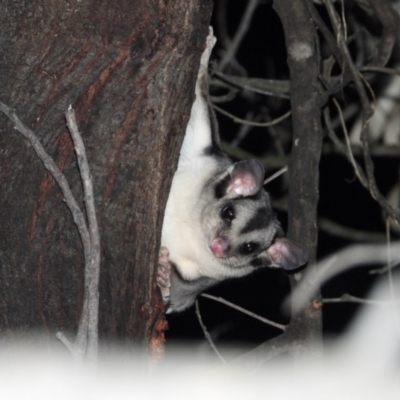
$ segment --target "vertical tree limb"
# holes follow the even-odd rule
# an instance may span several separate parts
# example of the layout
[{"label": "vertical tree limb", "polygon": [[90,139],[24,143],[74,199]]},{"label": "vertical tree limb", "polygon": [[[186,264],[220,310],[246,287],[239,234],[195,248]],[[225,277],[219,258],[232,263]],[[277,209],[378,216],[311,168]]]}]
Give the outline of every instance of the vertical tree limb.
[{"label": "vertical tree limb", "polygon": [[[317,214],[319,175],[319,163],[322,147],[322,134],[318,93],[319,60],[315,48],[315,29],[313,25],[307,8],[306,1],[276,0],[274,6],[282,22],[284,30],[291,78],[291,97],[293,132],[293,145],[289,167],[290,190],[289,199],[289,221],[288,236],[305,247],[309,253],[309,269],[314,268],[316,258],[317,236]],[[318,348],[321,344],[321,310],[315,307],[316,302],[310,301],[305,308],[293,318],[290,324],[290,329],[296,332],[296,336],[304,345],[304,350],[313,343]],[[292,286],[296,286],[302,278],[303,273],[296,273],[291,280]],[[321,298],[319,293],[316,298]]]}]

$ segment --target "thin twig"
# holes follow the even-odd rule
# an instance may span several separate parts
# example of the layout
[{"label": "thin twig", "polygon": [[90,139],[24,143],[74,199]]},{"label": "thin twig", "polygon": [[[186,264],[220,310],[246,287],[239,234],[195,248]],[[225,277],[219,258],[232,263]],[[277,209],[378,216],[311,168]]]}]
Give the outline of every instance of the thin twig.
[{"label": "thin twig", "polygon": [[352,153],[353,149],[351,147],[349,148],[344,145],[337,136],[332,126],[329,107],[325,107],[323,113],[325,124],[327,128],[329,137],[332,141],[337,149],[343,154],[344,154],[353,166],[357,176],[362,178],[361,183],[368,181],[364,173],[364,172],[360,166],[355,160]]},{"label": "thin twig", "polygon": [[[62,342],[72,356],[77,356],[76,348],[75,348],[74,344],[72,344],[70,340],[66,337],[64,333],[60,331],[56,333],[56,338]],[[77,360],[81,360],[81,357],[76,357]]]},{"label": "thin twig", "polygon": [[[368,267],[374,264],[387,264],[387,246],[385,242],[379,244],[358,244],[349,246],[335,253],[333,258],[329,256],[319,262],[317,270],[319,272],[306,271],[305,279],[301,286],[295,289],[295,293],[292,294],[297,300],[293,307],[295,313],[310,299],[314,292],[331,278],[351,269],[357,267]],[[400,241],[391,243],[391,250],[396,262],[400,259]]]},{"label": "thin twig", "polygon": [[31,144],[39,158],[43,163],[45,167],[56,181],[63,194],[64,199],[66,204],[72,213],[73,219],[78,229],[79,234],[82,241],[83,247],[85,254],[89,254],[90,250],[90,236],[87,227],[85,217],[74,197],[66,178],[57,166],[52,158],[48,155],[36,134],[22,123],[12,108],[0,101],[0,110],[15,124],[14,128],[22,134]]},{"label": "thin twig", "polygon": [[333,221],[319,216],[318,221],[318,226],[320,230],[332,235],[343,238],[350,241],[355,242],[383,242],[385,239],[385,235],[379,232],[369,232],[364,230],[360,230],[341,225]]},{"label": "thin twig", "polygon": [[36,134],[22,123],[14,111],[4,103],[0,102],[0,109],[15,124],[15,128],[29,140],[39,158],[58,184],[63,194],[66,203],[70,210],[82,241],[85,260],[85,294],[81,317],[75,342],[71,343],[62,332],[58,332],[56,336],[67,348],[75,359],[80,360],[86,355],[90,361],[95,361],[97,357],[98,341],[98,288],[100,257],[100,240],[94,204],[93,187],[83,141],[78,131],[74,113],[70,105],[66,116],[70,133],[74,143],[84,189],[86,212],[88,217],[89,229],[84,215],[77,203],[66,179],[53,160],[46,152]]},{"label": "thin twig", "polygon": [[70,105],[67,111],[66,116],[67,124],[73,140],[83,185],[85,203],[88,222],[91,245],[91,249],[89,257],[89,263],[85,265],[85,285],[88,291],[88,333],[87,331],[88,339],[87,356],[89,361],[95,361],[97,357],[98,347],[98,316],[99,294],[100,258],[100,237],[95,208],[92,179],[87,158],[84,144],[81,136],[79,132],[74,111]]},{"label": "thin twig", "polygon": [[255,10],[259,4],[259,0],[250,0],[247,6],[242,19],[239,26],[233,39],[229,45],[229,47],[223,56],[218,65],[218,70],[222,71],[229,62],[234,58],[243,39],[249,28],[251,20]]},{"label": "thin twig", "polygon": [[346,153],[349,160],[353,166],[353,168],[359,180],[364,187],[368,187],[368,183],[362,170],[358,163],[355,160],[352,152],[351,145],[347,129],[340,106],[338,102],[335,98],[333,98],[333,102],[337,110],[344,135],[346,144],[347,151]]},{"label": "thin twig", "polygon": [[258,122],[248,121],[237,117],[232,114],[231,114],[224,110],[214,104],[213,108],[220,113],[232,119],[235,123],[246,124],[251,126],[262,127],[266,127],[273,126],[278,124],[289,117],[290,117],[291,113],[291,111],[289,111],[283,115],[269,122],[261,122],[263,123]]},{"label": "thin twig", "polygon": [[[385,145],[374,143],[371,149],[371,155],[375,157],[392,157],[399,158],[399,145]],[[346,151],[343,151],[344,146],[340,149],[335,142],[332,146],[332,144],[326,142],[323,147],[323,154],[335,154],[339,153],[346,154]],[[357,144],[351,144],[351,150],[354,156],[363,156],[363,151],[361,146]]]},{"label": "thin twig", "polygon": [[337,298],[323,298],[322,302],[325,304],[334,303],[355,303],[368,305],[381,306],[386,306],[400,303],[400,299],[382,300],[375,300],[360,298],[346,293],[341,296]]},{"label": "thin twig", "polygon": [[342,32],[340,28],[341,25],[331,0],[323,0],[326,7],[333,26],[336,32],[338,44],[347,66],[350,71],[360,99],[362,107],[362,117],[361,140],[364,152],[364,160],[368,181],[368,186],[370,194],[391,217],[398,222],[400,221],[400,210],[389,204],[385,198],[380,192],[377,186],[374,174],[374,165],[371,156],[368,132],[368,128],[369,122],[373,115],[373,111],[367,96],[361,74],[359,73],[352,60],[349,51],[343,38]]},{"label": "thin twig", "polygon": [[[262,78],[243,77],[235,76],[225,74],[219,71],[213,70],[211,74],[227,84],[236,88],[245,90],[264,95],[287,99],[290,99],[289,90],[290,92],[290,82],[286,80],[260,79]],[[213,85],[213,81],[211,84]]]},{"label": "thin twig", "polygon": [[[246,124],[247,125],[243,124],[238,127],[238,131],[235,135],[234,139],[231,141],[231,145],[236,147],[240,145],[245,138],[246,138],[248,134],[252,129],[252,127]],[[253,110],[252,112],[251,110],[246,113],[245,118],[247,120],[255,120],[260,116],[254,116]]]},{"label": "thin twig", "polygon": [[400,266],[400,259],[398,260],[393,262],[389,265],[385,265],[384,267],[380,268],[373,269],[369,271],[369,274],[372,275],[381,275],[388,272],[389,269],[393,269]]},{"label": "thin twig", "polygon": [[219,351],[212,339],[204,323],[203,323],[199,307],[198,300],[196,300],[195,304],[196,314],[200,325],[207,340],[214,351],[222,363],[226,364],[226,361]]},{"label": "thin twig", "polygon": [[264,366],[267,361],[286,353],[292,355],[301,352],[303,345],[297,338],[296,331],[290,329],[290,324],[287,331],[265,342],[248,352],[240,356],[229,364],[244,370],[246,374],[254,373]]},{"label": "thin twig", "polygon": [[399,49],[400,37],[400,18],[397,12],[394,10],[390,1],[374,0],[368,0],[375,14],[380,21],[383,29],[382,38],[379,44],[378,63],[382,66],[388,61],[392,53],[393,46],[397,43],[397,50]]},{"label": "thin twig", "polygon": [[386,67],[372,66],[363,66],[358,69],[358,71],[363,72],[377,72],[386,74],[391,75],[395,75],[400,76],[400,70]]},{"label": "thin twig", "polygon": [[265,180],[263,184],[264,185],[272,181],[284,173],[286,173],[288,170],[288,166],[286,165],[280,169],[275,173],[266,179]]},{"label": "thin twig", "polygon": [[228,0],[221,0],[217,2],[216,1],[214,15],[215,15],[217,31],[218,33],[218,40],[222,47],[226,49],[230,46],[231,40],[228,34],[227,29],[227,4]]},{"label": "thin twig", "polygon": [[[223,87],[228,89],[228,92],[222,95],[215,96],[217,95],[210,96],[210,99],[213,104],[218,103],[225,103],[234,100],[238,93],[238,89],[237,89],[230,87],[227,88],[227,85],[223,85],[225,86]],[[214,85],[217,86],[219,85]]]},{"label": "thin twig", "polygon": [[264,156],[257,156],[250,152],[242,149],[238,147],[232,145],[226,141],[221,141],[222,148],[230,157],[238,159],[251,159],[249,158],[255,159],[262,163],[265,168],[280,168],[288,163],[288,158],[283,157],[279,156],[268,155]]},{"label": "thin twig", "polygon": [[334,37],[317,10],[313,2],[311,1],[307,1],[306,4],[312,18],[314,22],[325,39],[333,55],[338,63],[342,66],[343,62],[343,58]]},{"label": "thin twig", "polygon": [[254,318],[262,322],[277,328],[284,331],[286,330],[286,326],[275,322],[268,319],[260,316],[241,307],[224,299],[220,297],[217,297],[204,293],[201,296],[221,303],[241,312]]}]

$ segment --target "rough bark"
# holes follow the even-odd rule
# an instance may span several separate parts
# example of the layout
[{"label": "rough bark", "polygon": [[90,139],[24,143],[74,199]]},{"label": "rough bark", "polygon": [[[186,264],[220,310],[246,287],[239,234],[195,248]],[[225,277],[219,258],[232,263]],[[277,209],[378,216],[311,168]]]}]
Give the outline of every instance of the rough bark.
[{"label": "rough bark", "polygon": [[[315,37],[316,33],[307,8],[306,1],[276,0],[275,7],[283,25],[288,55],[288,64],[290,69],[291,87],[290,91],[293,127],[293,145],[289,167],[290,180],[289,209],[288,215],[289,219],[288,236],[305,247],[309,254],[308,268],[312,268],[315,263],[318,234],[317,223],[317,215],[319,176],[319,162],[322,149],[322,135],[320,107],[318,97],[318,78],[319,70],[318,57],[315,46]],[[308,346],[319,348],[321,343],[322,323],[319,295],[301,312],[294,317],[290,324],[290,331],[296,332],[297,339],[305,351]],[[303,275],[299,273],[292,278],[292,285],[296,285]]]},{"label": "rough bark", "polygon": [[[0,99],[15,109],[22,121],[36,132],[45,147],[65,174],[77,198],[82,200],[82,191],[72,142],[66,127],[64,114],[69,104],[74,107],[87,152],[93,178],[102,247],[100,289],[100,337],[135,342],[145,347],[154,339],[154,330],[162,310],[155,294],[155,269],[164,207],[193,97],[196,72],[211,13],[211,2],[202,0],[186,1],[102,1],[86,0],[65,2],[46,0],[42,2],[2,2],[0,8],[0,72]],[[9,337],[29,328],[38,328],[43,338],[52,339],[57,330],[76,333],[83,301],[83,259],[82,246],[70,213],[63,201],[61,192],[24,138],[14,128],[4,115],[0,115],[0,270],[0,333]]]}]

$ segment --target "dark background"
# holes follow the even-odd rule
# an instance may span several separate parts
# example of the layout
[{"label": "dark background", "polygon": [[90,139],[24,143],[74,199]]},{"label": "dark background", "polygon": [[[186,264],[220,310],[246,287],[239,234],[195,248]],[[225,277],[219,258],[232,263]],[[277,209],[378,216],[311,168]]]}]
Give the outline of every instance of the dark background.
[{"label": "dark background", "polygon": [[[325,155],[321,158],[319,217],[329,219],[344,226],[365,231],[385,233],[385,226],[380,207],[357,180],[350,164],[343,156],[336,154]],[[289,79],[283,30],[270,1],[266,1],[257,8],[248,32],[237,54],[237,59],[246,69],[248,76],[272,79]],[[287,275],[282,270],[264,269],[242,279],[226,281],[207,292],[216,296],[220,296],[257,314],[281,323],[286,323],[289,317],[281,310],[283,301],[290,291]],[[218,344],[237,344],[250,348],[280,333],[278,329],[271,327],[226,306],[205,298],[198,298],[203,321]],[[323,297],[340,297],[345,292],[355,296],[366,297],[376,278],[368,273],[369,268],[357,268],[334,278],[323,287]],[[290,102],[246,92],[231,102],[218,105],[233,114],[243,118],[248,110],[258,110],[266,107],[272,118],[279,116],[290,109]],[[177,343],[188,341],[204,341],[204,336],[193,307],[182,313],[168,316],[170,330],[166,334],[167,350]],[[337,304],[325,304],[323,310],[323,326],[325,339],[335,337],[347,327],[359,306],[355,304],[341,303]],[[399,157],[374,157],[377,183],[384,196],[398,180]],[[241,147],[257,156],[275,152],[270,132],[263,128],[253,128],[242,143]],[[350,244],[355,243],[320,230],[318,245],[318,259],[328,255]],[[245,8],[247,1],[228,1],[226,21],[229,35],[234,35]],[[240,126],[224,116],[217,114],[222,140],[229,142],[235,138]],[[279,205],[286,194],[285,178],[279,178],[267,187],[275,203]],[[360,22],[367,25],[372,32],[379,31],[379,27],[375,27],[362,10],[355,10]],[[291,130],[290,119],[281,124],[279,133],[283,135]],[[285,228],[287,215],[277,207],[280,220]],[[222,52],[218,41],[213,53],[218,60]],[[212,22],[218,40],[218,25],[214,14]],[[216,0],[215,13],[222,4]],[[267,177],[277,169],[266,170]],[[374,89],[379,91],[379,82]],[[290,147],[289,140],[286,145],[289,151]],[[392,233],[393,240],[396,235]]]}]

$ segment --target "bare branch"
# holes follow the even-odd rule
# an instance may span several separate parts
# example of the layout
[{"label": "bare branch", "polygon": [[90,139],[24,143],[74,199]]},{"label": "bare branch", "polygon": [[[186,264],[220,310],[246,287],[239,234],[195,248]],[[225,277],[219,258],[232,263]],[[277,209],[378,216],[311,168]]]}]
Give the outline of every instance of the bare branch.
[{"label": "bare branch", "polygon": [[[252,127],[246,124],[247,125],[243,124],[242,125],[238,127],[238,130],[234,138],[231,142],[232,147],[233,146],[239,146],[243,140],[247,137],[248,133],[251,131]],[[247,120],[252,120],[256,121],[259,117],[260,116],[255,116],[252,110],[251,110],[246,113],[245,118]]]},{"label": "bare branch", "polygon": [[233,115],[222,109],[214,104],[213,108],[220,113],[232,119],[235,123],[246,124],[251,126],[262,127],[266,127],[273,126],[278,124],[289,117],[290,117],[291,113],[291,111],[289,111],[281,116],[271,121],[267,122],[257,122],[244,120],[237,117]]},{"label": "bare branch", "polygon": [[329,0],[324,0],[329,16],[336,32],[338,44],[341,51],[347,67],[350,71],[354,82],[358,92],[362,107],[362,120],[361,137],[364,153],[364,159],[368,180],[368,184],[369,190],[372,196],[393,219],[399,222],[400,220],[400,210],[395,208],[388,203],[377,187],[374,172],[374,165],[372,161],[368,133],[368,127],[369,121],[373,114],[373,111],[370,105],[360,74],[355,67],[345,42],[341,28],[341,24],[331,1]]},{"label": "bare branch", "polygon": [[400,70],[392,68],[383,67],[375,66],[363,66],[358,69],[358,71],[363,72],[377,72],[387,74],[389,75],[400,76]]},{"label": "bare branch", "polygon": [[374,11],[375,14],[380,21],[382,25],[383,30],[382,35],[382,40],[380,41],[378,58],[380,65],[385,65],[389,58],[396,40],[397,40],[398,49],[400,45],[400,19],[399,15],[395,12],[391,5],[389,1],[385,0],[368,0],[369,3]]},{"label": "bare branch", "polygon": [[[376,157],[399,157],[399,149],[397,145],[383,145],[374,143],[371,147],[371,156]],[[340,145],[336,141],[333,145],[326,142],[323,147],[323,154],[328,154],[341,153],[346,155],[346,151],[344,146],[338,138]],[[363,150],[361,146],[355,144],[350,147],[351,151],[354,156],[363,156]]]},{"label": "bare branch", "polygon": [[89,226],[88,230],[85,217],[77,203],[66,179],[53,160],[45,151],[37,135],[23,124],[11,108],[0,102],[0,110],[10,118],[15,124],[15,128],[29,140],[39,158],[58,184],[64,196],[65,201],[71,212],[82,241],[85,259],[85,289],[84,302],[76,339],[73,345],[62,332],[58,332],[56,336],[68,349],[76,360],[82,360],[86,353],[89,361],[95,361],[97,357],[98,343],[98,285],[100,265],[100,239],[94,203],[93,188],[89,167],[83,142],[77,128],[75,116],[70,106],[66,115],[69,129],[74,143],[84,189],[86,210]]},{"label": "bare branch", "polygon": [[318,223],[319,229],[328,233],[335,236],[340,237],[353,242],[381,242],[385,241],[385,235],[379,232],[371,232],[360,230],[345,226],[339,224],[326,218],[318,217]]},{"label": "bare branch", "polygon": [[350,141],[346,126],[341,109],[337,100],[334,97],[333,102],[338,112],[342,128],[345,138],[346,145],[347,151],[346,153],[349,160],[353,166],[355,173],[357,176],[359,180],[364,187],[368,187],[368,183],[364,174],[361,168],[357,162],[355,160],[352,152],[351,147]]},{"label": "bare branch", "polygon": [[249,28],[251,20],[255,10],[259,4],[259,0],[251,0],[249,1],[242,19],[234,37],[227,50],[220,61],[218,65],[217,69],[221,71],[226,67],[235,56],[242,41]]},{"label": "bare branch", "polygon": [[[289,81],[283,80],[263,79],[259,78],[243,77],[234,76],[225,74],[219,71],[213,70],[211,75],[217,76],[221,80],[234,87],[237,88],[268,96],[271,96],[285,99],[289,99],[290,83]],[[210,84],[215,85],[213,82]]]},{"label": "bare branch", "polygon": [[341,296],[342,297],[334,298],[323,298],[322,302],[325,304],[346,303],[353,303],[369,305],[380,306],[387,306],[400,303],[400,299],[390,300],[375,300],[360,298],[346,293]]},{"label": "bare branch", "polygon": [[381,275],[388,272],[389,269],[393,269],[400,266],[400,259],[398,259],[398,260],[392,263],[381,268],[373,269],[369,271],[369,274],[374,275]]},{"label": "bare branch", "polygon": [[288,170],[288,166],[285,166],[283,167],[275,173],[266,179],[265,179],[263,184],[265,185],[270,182],[272,181],[281,175],[287,172]]},{"label": "bare branch", "polygon": [[225,49],[230,46],[231,40],[228,34],[227,29],[227,22],[226,20],[227,12],[226,12],[228,0],[221,0],[215,3],[215,9],[216,22],[217,26],[218,38],[219,41]]},{"label": "bare branch", "polygon": [[[304,352],[304,344],[298,340],[298,334],[294,325],[289,324],[286,331],[280,335],[265,342],[234,360],[231,364],[242,369],[247,373],[251,373],[255,372],[268,361],[278,356],[286,353],[294,357]],[[308,347],[309,351],[308,356],[319,357],[320,353],[319,347],[317,343],[308,343]]]},{"label": "bare branch", "polygon": [[85,265],[85,287],[88,291],[88,341],[87,356],[89,360],[95,361],[97,357],[98,347],[98,317],[99,295],[100,257],[100,238],[94,201],[93,185],[84,144],[78,129],[74,111],[70,105],[66,114],[67,123],[74,144],[83,185],[86,210],[88,221],[91,246],[88,264]]},{"label": "bare branch", "polygon": [[286,326],[275,322],[268,319],[260,316],[241,307],[224,299],[220,297],[217,297],[204,293],[201,296],[221,303],[230,307],[234,309],[252,317],[262,322],[277,328],[284,331],[286,330]]},{"label": "bare branch", "polygon": [[203,322],[200,311],[198,301],[197,299],[195,303],[196,314],[201,327],[205,336],[211,347],[218,357],[222,363],[226,364],[226,361],[219,351],[214,342],[206,327]]},{"label": "bare branch", "polygon": [[59,169],[52,158],[46,152],[36,134],[22,123],[12,108],[0,101],[0,110],[15,124],[14,128],[22,134],[31,144],[39,158],[43,163],[45,167],[53,177],[62,191],[65,201],[72,214],[75,223],[78,229],[79,234],[82,242],[85,255],[90,253],[90,236],[87,227],[85,217],[74,197],[67,181],[64,175]]},{"label": "bare branch", "polygon": [[[331,278],[355,267],[367,267],[376,264],[385,264],[388,262],[387,243],[381,243],[379,244],[358,244],[349,246],[338,252],[318,262],[318,272],[314,272],[310,270],[307,271],[301,288],[296,288],[294,294],[297,300],[294,311],[298,312],[305,303],[312,297],[314,292]],[[394,262],[400,261],[400,242],[394,242],[390,244]]]},{"label": "bare branch", "polygon": [[222,145],[223,150],[230,156],[233,158],[242,159],[247,159],[252,158],[257,160],[266,168],[281,168],[288,163],[288,159],[284,157],[278,156],[272,156],[268,155],[264,157],[256,156],[252,153],[241,149],[238,147],[234,146],[227,142],[223,140]]}]

